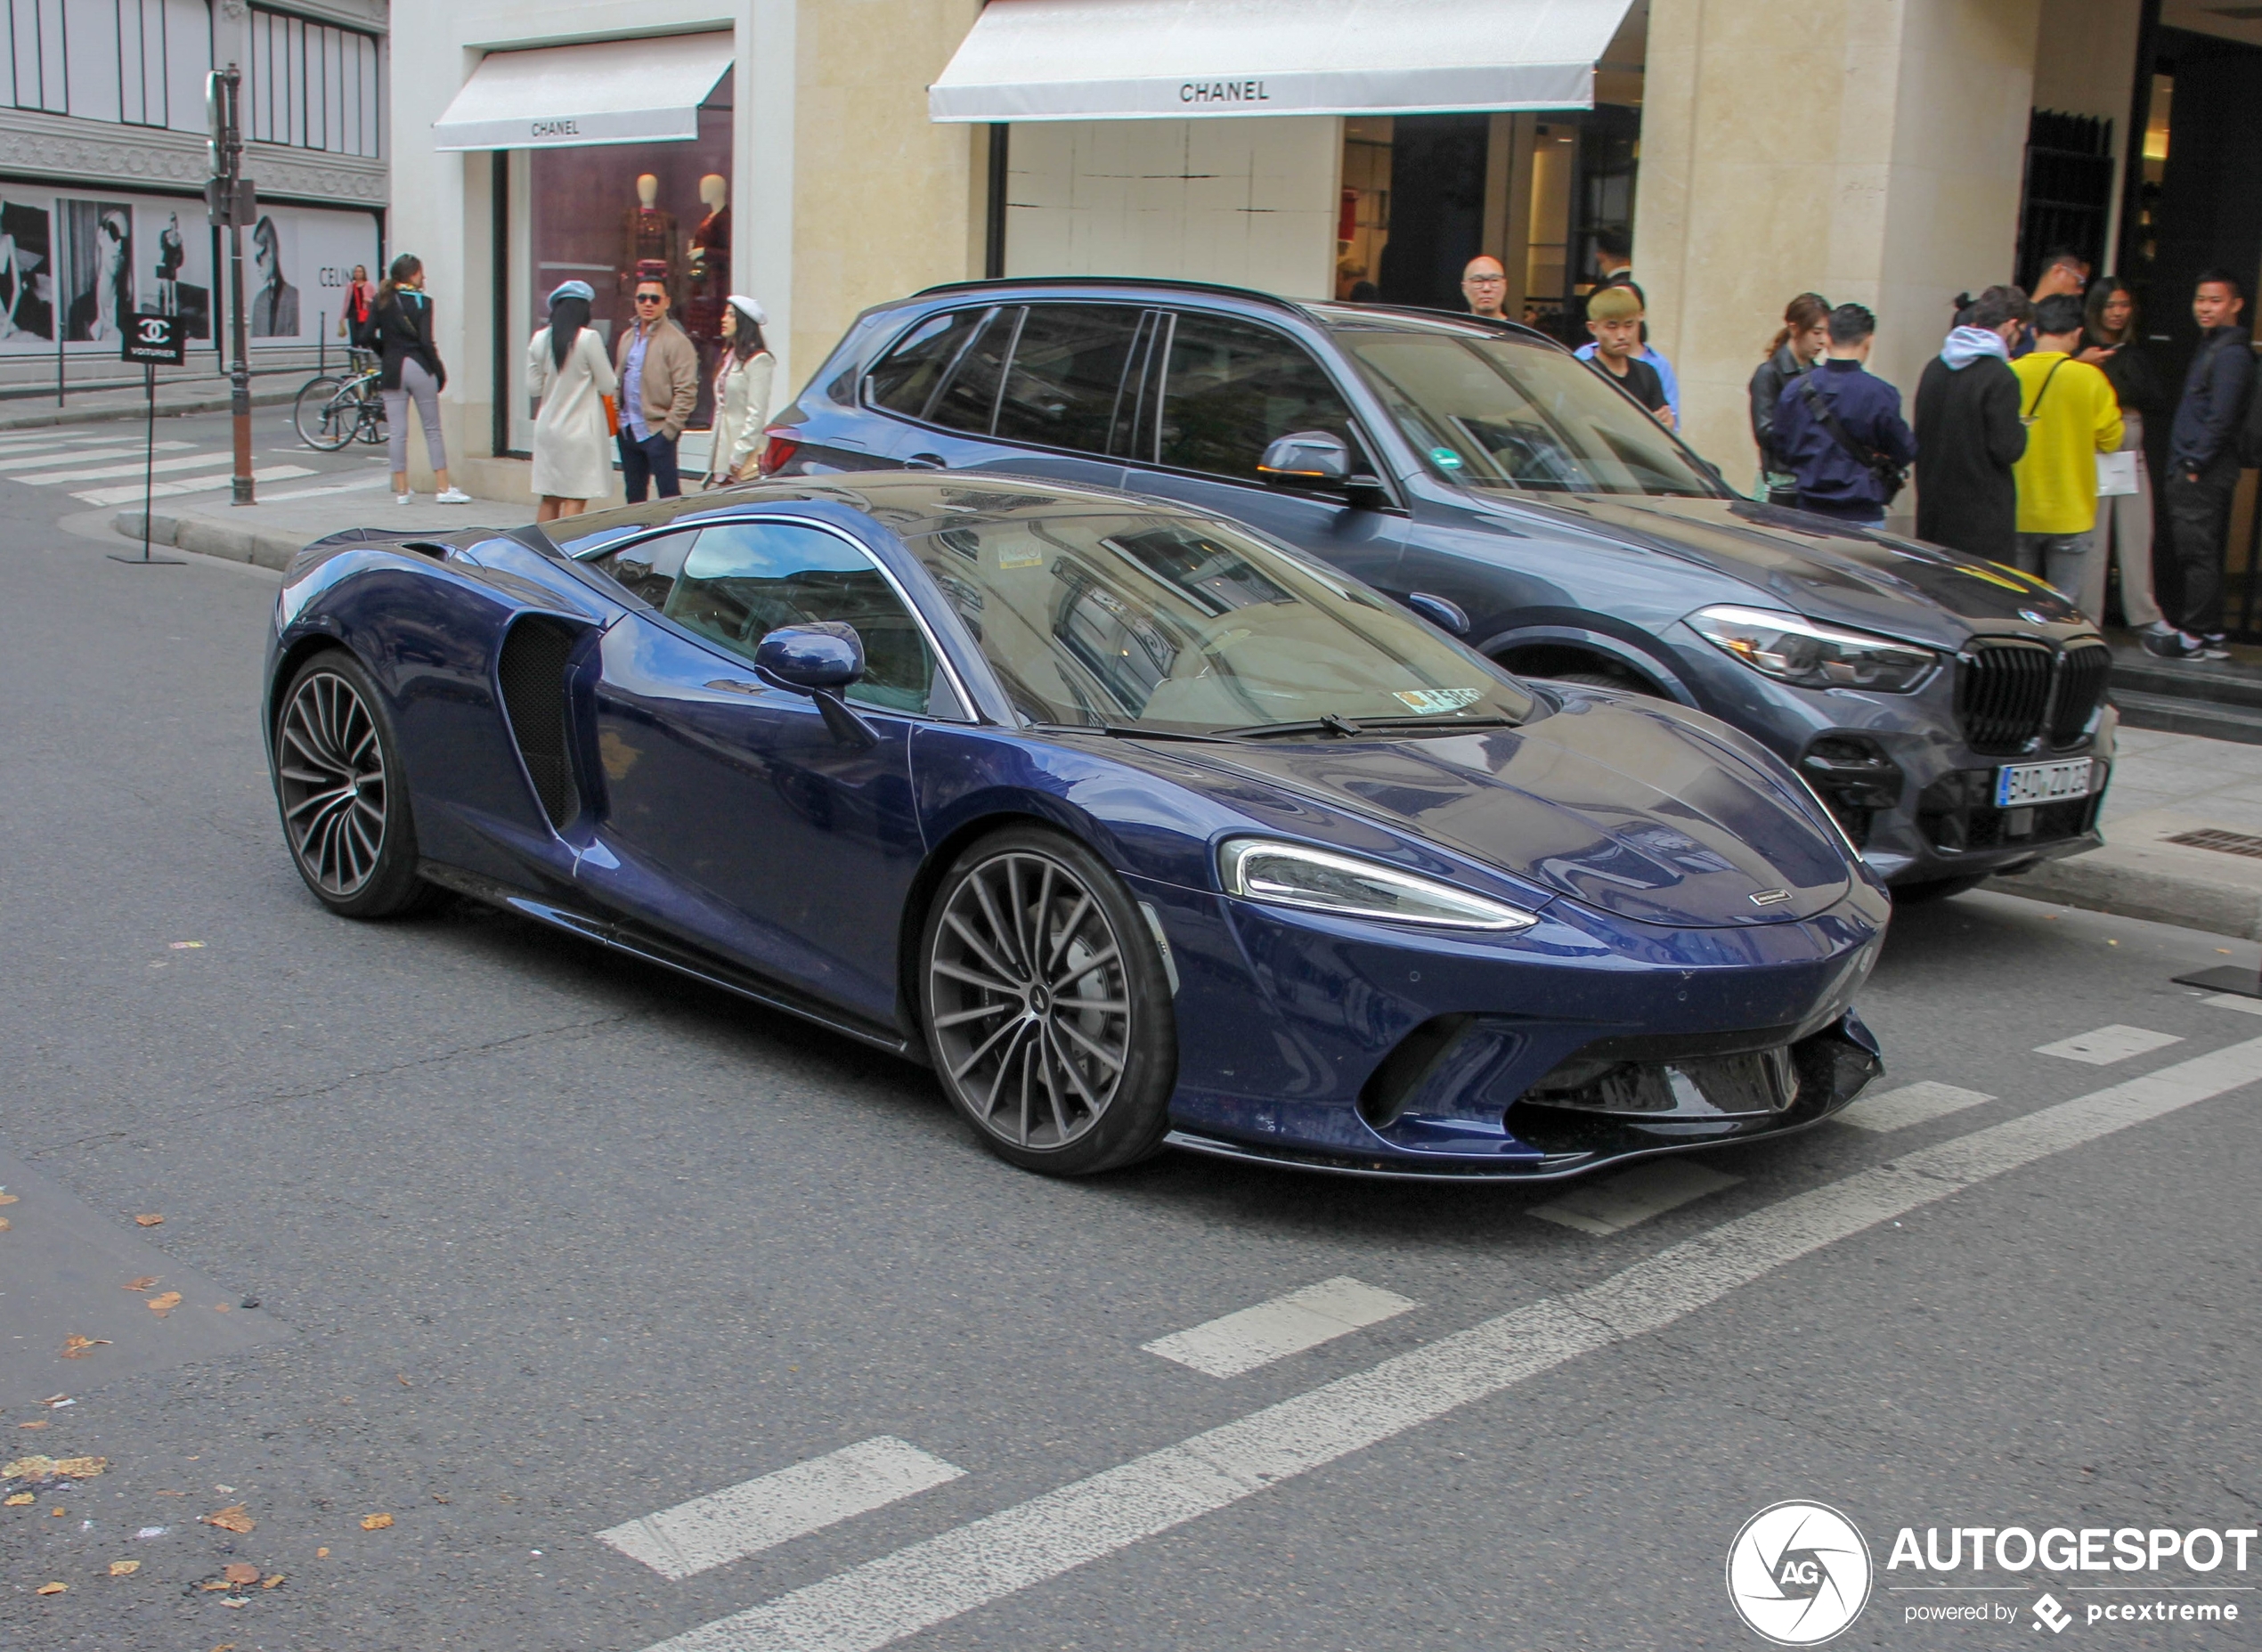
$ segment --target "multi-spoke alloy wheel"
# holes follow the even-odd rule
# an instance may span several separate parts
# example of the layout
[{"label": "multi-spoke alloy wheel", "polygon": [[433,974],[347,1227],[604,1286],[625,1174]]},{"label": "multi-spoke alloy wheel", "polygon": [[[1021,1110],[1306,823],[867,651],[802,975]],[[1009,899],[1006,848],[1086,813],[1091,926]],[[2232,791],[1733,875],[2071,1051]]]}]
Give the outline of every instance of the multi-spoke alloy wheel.
[{"label": "multi-spoke alloy wheel", "polygon": [[416,850],[373,688],[349,657],[335,654],[321,656],[300,670],[283,696],[274,734],[275,783],[282,823],[298,869],[311,890],[334,910],[354,916],[381,916],[407,909],[425,891],[415,871]]},{"label": "multi-spoke alloy wheel", "polygon": [[1173,1062],[1157,1054],[1176,1048],[1152,940],[1115,878],[1078,845],[1030,831],[992,840],[962,860],[947,879],[929,922],[924,981],[931,1054],[955,1103],[1005,1156],[1034,1168],[1080,1173],[1127,1161],[1150,1150],[1158,1137]]}]

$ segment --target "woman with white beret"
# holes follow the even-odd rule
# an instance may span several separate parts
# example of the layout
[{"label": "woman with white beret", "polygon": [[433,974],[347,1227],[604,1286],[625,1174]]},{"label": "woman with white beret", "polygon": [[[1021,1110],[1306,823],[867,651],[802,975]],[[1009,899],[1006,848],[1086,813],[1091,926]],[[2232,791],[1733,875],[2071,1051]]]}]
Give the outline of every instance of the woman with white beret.
[{"label": "woman with white beret", "polygon": [[760,302],[750,297],[735,293],[728,297],[720,322],[725,346],[714,382],[714,416],[711,462],[705,485],[712,488],[755,477],[772,387],[775,359],[766,347],[761,330],[768,318]]},{"label": "woman with white beret", "polygon": [[606,401],[618,394],[618,377],[602,341],[589,323],[594,292],[588,283],[574,279],[563,283],[549,295],[549,325],[535,334],[528,347],[528,393],[543,398],[533,441],[533,490],[540,500],[536,520],[542,523],[581,514],[591,501],[609,497],[614,486],[614,446]]}]

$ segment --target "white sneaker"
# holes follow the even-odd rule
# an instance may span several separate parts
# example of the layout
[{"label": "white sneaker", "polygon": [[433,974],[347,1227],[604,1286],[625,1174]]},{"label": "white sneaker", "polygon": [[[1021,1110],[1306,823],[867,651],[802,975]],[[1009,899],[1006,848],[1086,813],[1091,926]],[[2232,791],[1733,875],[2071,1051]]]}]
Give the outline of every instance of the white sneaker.
[{"label": "white sneaker", "polygon": [[457,487],[452,486],[447,491],[435,494],[435,502],[440,504],[469,504],[473,497]]},{"label": "white sneaker", "polygon": [[412,502],[414,495],[410,492],[403,492],[396,496],[396,504],[404,506]]}]

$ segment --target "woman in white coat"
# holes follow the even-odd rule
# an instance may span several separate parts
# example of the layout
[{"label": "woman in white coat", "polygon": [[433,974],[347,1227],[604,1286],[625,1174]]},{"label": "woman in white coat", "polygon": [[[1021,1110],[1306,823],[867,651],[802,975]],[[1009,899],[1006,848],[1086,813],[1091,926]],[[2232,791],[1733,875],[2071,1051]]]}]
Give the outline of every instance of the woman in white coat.
[{"label": "woman in white coat", "polygon": [[730,295],[720,321],[725,346],[714,381],[714,417],[711,465],[704,484],[710,488],[753,479],[757,473],[776,362],[763,341],[761,329],[768,317],[760,304],[751,297]]},{"label": "woman in white coat", "polygon": [[533,491],[541,498],[536,520],[542,523],[581,514],[591,500],[607,498],[614,485],[613,442],[602,398],[618,395],[617,375],[601,339],[589,325],[593,289],[578,280],[563,283],[549,296],[549,325],[537,333],[528,346],[528,393],[542,398],[533,442]]}]

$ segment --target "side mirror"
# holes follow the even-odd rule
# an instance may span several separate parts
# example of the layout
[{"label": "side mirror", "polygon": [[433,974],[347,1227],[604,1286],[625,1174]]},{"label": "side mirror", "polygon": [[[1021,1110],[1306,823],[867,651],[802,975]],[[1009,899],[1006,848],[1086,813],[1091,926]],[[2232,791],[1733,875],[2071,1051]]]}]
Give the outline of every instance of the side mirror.
[{"label": "side mirror", "polygon": [[1456,637],[1465,637],[1469,631],[1470,623],[1468,614],[1461,606],[1446,598],[1425,592],[1414,591],[1404,598],[1404,605],[1421,618]]},{"label": "side mirror", "polygon": [[839,622],[820,622],[777,629],[762,636],[753,656],[757,670],[785,688],[808,692],[844,688],[865,675],[866,661],[860,639],[852,627]]},{"label": "side mirror", "polygon": [[1274,485],[1340,487],[1349,481],[1351,464],[1349,449],[1342,438],[1329,431],[1305,431],[1282,435],[1268,444],[1258,463],[1258,473],[1266,482]]}]

